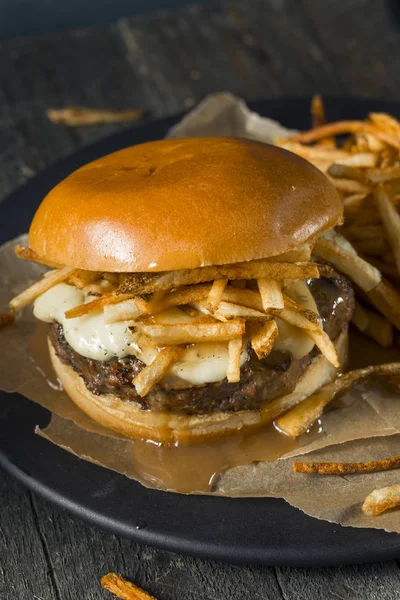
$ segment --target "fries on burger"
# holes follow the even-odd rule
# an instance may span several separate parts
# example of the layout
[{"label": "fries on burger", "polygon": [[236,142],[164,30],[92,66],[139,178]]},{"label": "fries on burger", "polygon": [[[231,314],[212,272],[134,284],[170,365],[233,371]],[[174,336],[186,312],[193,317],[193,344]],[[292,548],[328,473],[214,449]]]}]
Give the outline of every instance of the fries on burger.
[{"label": "fries on burger", "polygon": [[31,224],[28,248],[16,247],[17,255],[51,267],[42,279],[10,302],[13,312],[34,301],[34,316],[48,323],[49,350],[54,368],[68,395],[84,412],[103,425],[126,436],[166,443],[203,441],[259,426],[301,401],[335,377],[345,361],[348,324],[353,310],[353,291],[346,278],[311,257],[316,239],[342,221],[342,200],[326,176],[302,158],[283,149],[248,140],[231,138],[194,138],[152,142],[124,149],[81,167],[54,188],[42,202]]}]

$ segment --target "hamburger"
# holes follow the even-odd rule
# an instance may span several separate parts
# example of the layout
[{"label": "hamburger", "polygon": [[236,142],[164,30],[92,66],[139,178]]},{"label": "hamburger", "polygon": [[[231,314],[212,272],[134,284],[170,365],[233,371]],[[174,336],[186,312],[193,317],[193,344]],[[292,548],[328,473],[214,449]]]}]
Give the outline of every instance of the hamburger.
[{"label": "hamburger", "polygon": [[151,142],[121,150],[81,167],[60,183],[45,197],[34,217],[29,233],[29,248],[16,247],[17,255],[52,267],[42,279],[10,302],[14,311],[33,301],[35,317],[48,323],[48,344],[52,364],[68,396],[88,415],[106,427],[125,436],[170,444],[201,442],[262,426],[336,377],[346,361],[347,330],[354,304],[352,288],[346,278],[312,258],[313,243],[342,221],[342,200],[329,180],[309,162],[285,150],[254,141],[231,138],[192,138]]}]

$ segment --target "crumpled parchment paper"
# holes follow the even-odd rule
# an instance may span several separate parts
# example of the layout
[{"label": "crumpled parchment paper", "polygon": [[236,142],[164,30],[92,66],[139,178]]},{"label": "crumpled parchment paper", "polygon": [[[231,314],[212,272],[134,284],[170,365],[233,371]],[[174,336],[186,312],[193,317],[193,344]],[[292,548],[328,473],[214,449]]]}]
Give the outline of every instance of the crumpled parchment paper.
[{"label": "crumpled parchment paper", "polygon": [[[218,477],[211,494],[236,497],[281,497],[311,516],[347,526],[381,528],[390,531],[400,532],[400,511],[392,511],[375,518],[365,517],[361,511],[361,504],[371,490],[400,482],[400,471],[358,475],[336,476],[313,476],[293,473],[294,455],[307,454],[304,460],[341,461],[369,461],[400,454],[400,397],[377,385],[351,390],[343,396],[337,408],[323,416],[321,435],[303,439],[297,449],[277,460],[269,462],[260,462],[230,469]],[[132,460],[133,441],[113,433],[90,419],[73,404],[63,391],[45,358],[37,359],[46,354],[44,325],[37,323],[28,307],[14,325],[1,331],[2,347],[8,349],[0,356],[0,389],[10,392],[16,391],[50,410],[53,416],[50,424],[40,435],[82,458],[139,480],[140,477]],[[272,143],[275,136],[283,137],[292,133],[279,123],[262,117],[248,110],[244,102],[227,93],[222,93],[207,98],[170,131],[170,137],[221,135],[245,137]],[[10,298],[40,277],[43,269],[39,266],[16,259],[12,250],[15,243],[27,243],[23,236],[0,247],[0,310],[4,310]],[[400,352],[393,350],[384,350],[369,340],[357,336],[352,341],[354,355],[359,357],[357,367],[363,362],[357,349],[363,347],[362,357],[368,356],[368,362],[375,363],[399,360]],[[148,487],[157,487],[156,482],[140,481]]]}]

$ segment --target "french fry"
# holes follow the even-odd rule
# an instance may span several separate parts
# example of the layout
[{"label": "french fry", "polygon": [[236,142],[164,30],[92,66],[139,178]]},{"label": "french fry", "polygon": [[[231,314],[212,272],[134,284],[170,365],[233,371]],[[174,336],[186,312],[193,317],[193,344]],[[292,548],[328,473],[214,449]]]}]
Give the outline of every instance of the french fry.
[{"label": "french fry", "polygon": [[119,285],[122,275],[121,273],[110,273],[106,272],[102,274],[103,278],[109,281],[115,285]]},{"label": "french fry", "polygon": [[351,320],[354,324],[360,331],[365,332],[369,325],[370,321],[367,311],[361,306],[357,300],[355,300],[354,308]]},{"label": "french fry", "polygon": [[[179,289],[172,292],[165,297],[160,306],[156,305],[152,310],[153,313],[170,307],[188,303],[192,304],[195,308],[208,315],[211,314],[209,310],[207,302],[205,300],[208,296],[211,287],[208,283],[207,285],[189,286],[181,290]],[[252,290],[247,290],[233,287],[231,284],[224,289],[222,298],[224,302],[231,304],[235,304],[242,308],[245,307],[252,309],[265,318],[265,314],[263,314],[263,309],[260,294]],[[221,319],[223,310],[217,318]],[[248,313],[255,317],[255,313]]]},{"label": "french fry", "polygon": [[[294,392],[282,397],[277,398],[268,403],[264,410],[264,417],[270,422],[276,421],[277,418],[285,413],[287,413],[295,406],[310,396],[309,385],[310,380],[313,375],[318,372],[320,364],[318,360],[312,362],[308,368],[306,376],[301,377]],[[332,366],[326,377],[325,382],[330,381],[332,377],[337,375]],[[317,386],[313,386],[315,391],[321,388]]]},{"label": "french fry", "polygon": [[390,347],[393,343],[393,327],[386,318],[366,307],[362,307],[356,300],[355,307],[352,317],[352,321],[358,329],[379,343],[383,347]]},{"label": "french fry", "polygon": [[317,257],[326,261],[332,264],[346,275],[364,291],[368,292],[374,288],[380,283],[382,278],[380,272],[370,264],[356,255],[342,248],[330,240],[323,238],[318,238],[314,247],[313,254]]},{"label": "french fry", "polygon": [[159,351],[153,362],[145,367],[132,381],[138,395],[142,397],[149,393],[154,386],[160,381],[174,364],[179,360],[185,348],[170,346]]},{"label": "french fry", "polygon": [[233,338],[242,336],[245,332],[245,320],[241,318],[231,320],[224,323],[196,323],[167,325],[159,324],[148,325],[144,324],[142,328],[143,333],[149,337],[154,344],[158,345],[178,345],[182,344],[219,341],[228,341]]},{"label": "french fry", "polygon": [[[101,277],[101,272],[88,271],[77,269],[75,273],[69,278],[68,282],[72,284],[79,289],[83,289],[89,284],[97,280]],[[108,284],[108,281],[106,280]]]},{"label": "french fry", "polygon": [[[329,167],[327,172],[331,177],[338,178],[353,180],[360,182],[364,182],[364,173],[361,168],[348,165],[344,165],[343,163],[334,163]],[[367,194],[369,187],[364,190]],[[362,190],[361,189],[360,194]]]},{"label": "french fry", "polygon": [[317,164],[324,163],[330,164],[344,160],[350,155],[347,152],[335,147],[334,148],[323,146],[309,146],[293,141],[293,138],[282,140],[278,140],[278,145],[306,159],[310,162]]},{"label": "french fry", "polygon": [[320,388],[313,394],[292,408],[285,414],[277,419],[275,423],[277,427],[281,432],[290,437],[295,438],[308,430],[322,414],[325,408],[334,398],[337,394],[345,391],[354,384],[363,380],[372,374],[383,375],[387,375],[400,374],[400,363],[388,363],[381,365],[371,366],[349,372]]},{"label": "french fry", "polygon": [[139,120],[145,112],[141,109],[123,109],[117,110],[92,108],[77,106],[71,106],[59,109],[48,109],[47,114],[48,118],[54,123],[70,126],[84,126],[111,123],[115,123]]},{"label": "french fry", "polygon": [[400,178],[400,166],[392,166],[383,169],[381,168],[375,168],[367,169],[365,173],[365,177],[367,181],[376,184],[382,182],[387,182],[396,179]]},{"label": "french fry", "polygon": [[270,353],[278,334],[278,327],[275,320],[269,320],[254,331],[250,333],[250,339],[251,345],[259,360],[266,358]]},{"label": "french fry", "polygon": [[295,438],[305,432],[321,417],[326,406],[334,399],[336,395],[348,389],[352,384],[360,381],[368,376],[372,371],[372,367],[368,367],[360,370],[360,374],[354,373],[354,378],[338,378],[330,383],[322,387],[309,397],[297,405],[277,420],[276,424],[279,430],[290,437]]},{"label": "french fry", "polygon": [[378,154],[379,160],[379,164],[380,168],[385,169],[393,166],[398,164],[398,154],[397,150],[391,147],[387,146]]},{"label": "french fry", "polygon": [[16,245],[14,249],[15,254],[18,258],[53,268],[61,268],[61,265],[52,262],[45,259],[41,257],[35,252],[32,249],[24,247],[20,245]]},{"label": "french fry", "polygon": [[360,152],[355,154],[351,154],[347,157],[343,157],[340,161],[340,164],[343,165],[357,167],[372,168],[376,166],[378,159],[377,153],[369,152]]},{"label": "french fry", "polygon": [[320,140],[317,142],[316,143],[317,146],[323,146],[327,148],[337,148],[335,140],[333,137],[327,137],[329,138],[324,138]]},{"label": "french fry", "polygon": [[355,132],[353,138],[353,144],[351,139],[350,138],[346,141],[350,142],[351,146],[351,150],[355,152],[370,152],[371,150],[366,134],[363,132]]},{"label": "french fry", "polygon": [[202,267],[190,270],[172,271],[161,273],[136,273],[126,275],[118,289],[118,293],[129,293],[135,295],[176,288],[182,285],[190,285],[212,281],[216,279],[256,279],[260,278],[279,279],[299,279],[318,278],[321,272],[324,273],[324,266],[309,262],[299,263],[271,262],[266,259],[251,261],[229,265]]},{"label": "french fry", "polygon": [[392,203],[383,185],[378,184],[375,197],[378,210],[380,215],[390,244],[396,261],[396,265],[400,275],[400,217]]},{"label": "french fry", "polygon": [[215,319],[210,315],[209,311],[205,309],[203,313],[202,308],[196,303],[192,304],[194,305],[182,305],[179,309],[189,316],[201,320],[204,316],[208,316],[215,323]]},{"label": "french fry", "polygon": [[191,285],[183,287],[168,293],[166,292],[156,292],[154,293],[150,302],[150,313],[155,314],[172,307],[204,301],[207,298],[211,290],[211,284],[201,284],[199,285]]},{"label": "french fry", "polygon": [[[272,311],[272,313],[291,325],[308,331],[315,330],[319,330],[318,316],[316,320],[314,317],[309,318],[311,311],[305,311],[297,310],[297,308],[286,308],[281,311]],[[292,301],[289,305],[290,306],[298,306]],[[285,300],[288,305],[288,299]]]},{"label": "french fry", "polygon": [[335,244],[346,251],[351,253],[357,256],[357,252],[353,245],[344,237],[335,230],[333,229],[322,234],[321,238],[331,240]]},{"label": "french fry", "polygon": [[63,267],[65,268],[55,270],[48,276],[43,278],[12,299],[9,304],[11,310],[15,312],[21,309],[34,301],[37,297],[56,285],[69,279],[76,269],[72,267]]},{"label": "french fry", "polygon": [[[312,127],[314,128],[318,127],[322,125],[326,122],[326,116],[325,107],[323,99],[319,94],[315,94],[312,99],[311,105],[311,109]],[[327,147],[336,148],[335,138],[326,138],[319,141],[317,145]]]},{"label": "french fry", "polygon": [[358,194],[368,194],[370,191],[370,187],[358,181],[350,179],[344,179],[334,178],[330,177],[332,182],[337,189],[343,192],[347,192],[353,194],[357,193]]},{"label": "french fry", "polygon": [[317,329],[311,329],[307,330],[307,334],[314,342],[321,352],[330,363],[337,368],[340,366],[338,356],[334,345],[327,334],[321,327]]},{"label": "french fry", "polygon": [[81,317],[92,312],[97,312],[103,310],[104,306],[111,304],[116,304],[126,300],[132,298],[132,294],[116,294],[115,292],[111,292],[100,297],[90,302],[79,305],[65,312],[65,317],[69,319]]},{"label": "french fry", "polygon": [[212,313],[217,320],[225,321],[234,318],[242,317],[248,320],[261,320],[261,321],[273,318],[265,312],[261,312],[252,308],[231,303],[223,301],[221,301],[217,309]]},{"label": "french fry", "polygon": [[104,589],[114,594],[114,595],[122,600],[157,600],[155,598],[134,584],[120,576],[112,572],[102,577],[101,584]]},{"label": "french fry", "polygon": [[[397,149],[400,149],[400,138],[382,131],[377,127],[363,121],[350,121],[340,121],[322,126],[290,137],[289,141],[292,143],[296,142],[303,143],[310,143],[328,137],[360,132],[374,136],[380,141],[390,145]],[[287,140],[278,140],[277,143],[283,143]]]},{"label": "french fry", "polygon": [[0,314],[0,329],[15,322],[15,317],[13,313],[9,312],[3,312],[1,313]]},{"label": "french fry", "polygon": [[293,471],[296,473],[330,475],[357,474],[364,473],[368,473],[391,470],[400,468],[400,456],[396,456],[390,458],[381,460],[357,463],[323,462],[294,462],[293,467]]},{"label": "french fry", "polygon": [[96,296],[107,294],[111,292],[116,289],[115,285],[110,281],[106,279],[99,279],[101,280],[96,280],[91,283],[89,283],[82,289],[85,293],[93,295],[98,295]]},{"label": "french fry", "polygon": [[311,107],[312,127],[314,128],[318,127],[322,125],[326,122],[325,107],[322,98],[320,94],[315,94],[312,98]]},{"label": "french fry", "polygon": [[[307,431],[321,416],[326,406],[334,397],[339,391],[338,387],[335,383],[342,380],[338,379],[322,387],[308,398],[304,400],[295,406],[288,412],[276,420],[275,424],[279,431],[294,439]],[[342,388],[341,391],[346,388]]]},{"label": "french fry", "polygon": [[295,302],[285,296],[285,309],[279,312],[271,311],[277,316],[291,325],[305,330],[320,350],[323,355],[335,366],[339,366],[337,354],[334,345],[327,334],[322,330],[319,315],[310,310],[299,309]]},{"label": "french fry", "polygon": [[56,269],[53,269],[49,270],[43,273],[43,277],[46,278],[50,276],[58,270]]},{"label": "french fry", "polygon": [[149,303],[139,297],[131,298],[116,304],[104,304],[104,319],[106,324],[122,321],[135,320],[150,313]]},{"label": "french fry", "polygon": [[380,129],[394,136],[400,137],[400,125],[399,121],[392,116],[386,113],[375,113],[373,112],[369,114],[369,120]]},{"label": "french fry", "polygon": [[262,278],[257,280],[258,287],[260,294],[264,311],[268,311],[270,309],[284,309],[284,298],[283,298],[281,281]]},{"label": "french fry", "polygon": [[[309,156],[304,152],[300,153],[296,153],[298,154],[312,164],[322,172],[327,175],[327,172],[332,163],[332,159],[324,159],[314,158],[311,156]],[[321,140],[321,141],[318,146],[322,146],[322,145],[326,147],[325,140]],[[326,138],[326,140],[330,140],[333,138]]]},{"label": "french fry", "polygon": [[228,382],[232,383],[240,381],[240,369],[241,355],[243,343],[242,337],[231,339],[228,344],[228,359],[227,378]]},{"label": "french fry", "polygon": [[366,498],[362,506],[363,513],[367,516],[376,516],[390,509],[397,508],[400,504],[400,484],[395,484],[395,485],[373,490]]},{"label": "french fry", "polygon": [[302,245],[296,248],[288,250],[280,255],[275,256],[268,260],[271,262],[305,262],[310,260],[312,247],[310,242],[307,242]]},{"label": "french fry", "polygon": [[384,141],[377,136],[376,134],[368,132],[367,133],[366,131],[365,136],[367,143],[367,145],[369,150],[376,153],[380,153],[384,151],[387,147]]},{"label": "french fry", "polygon": [[[200,309],[200,304],[197,309],[194,304],[192,307],[187,305],[180,307],[180,310],[194,319],[196,323],[210,323],[215,324],[218,320],[205,309],[204,312]],[[226,320],[220,319],[224,321]],[[197,307],[197,302],[196,305]]]},{"label": "french fry", "polygon": [[386,280],[382,279],[377,286],[367,291],[368,297],[372,303],[378,310],[383,315],[398,329],[400,330],[400,292],[395,288]]},{"label": "french fry", "polygon": [[255,310],[263,313],[263,307],[261,298],[259,293],[255,291],[247,289],[241,289],[235,288],[229,285],[225,289],[223,295],[223,301],[247,307]]},{"label": "french fry", "polygon": [[208,307],[211,312],[217,308],[222,299],[224,290],[228,282],[228,279],[218,279],[214,281],[209,293],[207,300]]}]

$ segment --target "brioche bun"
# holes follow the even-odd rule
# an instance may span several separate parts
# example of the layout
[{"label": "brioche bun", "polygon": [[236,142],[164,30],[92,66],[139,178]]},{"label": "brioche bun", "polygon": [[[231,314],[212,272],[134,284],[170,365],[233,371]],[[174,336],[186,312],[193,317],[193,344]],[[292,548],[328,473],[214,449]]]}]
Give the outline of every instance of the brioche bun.
[{"label": "brioche bun", "polygon": [[[95,395],[87,389],[83,380],[71,367],[63,364],[57,356],[49,339],[49,349],[52,364],[67,394],[76,405],[89,416],[107,428],[131,438],[136,438],[165,443],[183,442],[188,443],[196,443],[219,438],[259,427],[271,421],[270,404],[260,411],[221,412],[188,416],[162,412],[153,412],[144,410],[134,402],[125,401],[112,394]],[[329,363],[322,354],[314,358],[305,372],[299,380],[294,391],[282,399],[288,408],[306,398],[322,386],[336,378],[338,370]],[[341,366],[343,366],[347,358],[348,331],[346,327],[336,341],[335,345]]]},{"label": "brioche bun", "polygon": [[335,226],[342,218],[342,202],[333,185],[318,169],[300,157],[277,147],[249,140],[221,137],[174,139],[146,143],[121,150],[83,166],[60,183],[46,196],[35,215],[29,233],[29,246],[48,262],[102,272],[139,272],[173,270],[245,261],[276,256],[312,240],[322,232]]}]

